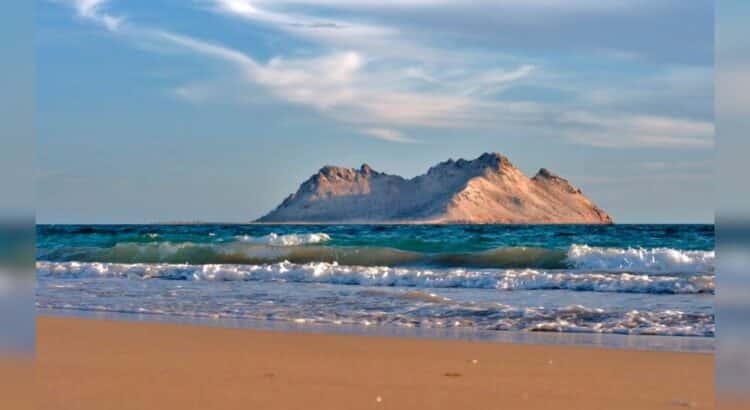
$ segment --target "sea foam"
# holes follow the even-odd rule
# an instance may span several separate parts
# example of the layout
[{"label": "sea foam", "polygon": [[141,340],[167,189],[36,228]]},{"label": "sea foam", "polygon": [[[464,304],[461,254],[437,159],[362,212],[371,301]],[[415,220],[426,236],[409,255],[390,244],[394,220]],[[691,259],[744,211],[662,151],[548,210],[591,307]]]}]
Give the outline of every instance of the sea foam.
[{"label": "sea foam", "polygon": [[323,262],[300,264],[285,262],[259,265],[219,264],[192,265],[186,264],[128,264],[85,262],[41,262],[37,263],[37,274],[42,276],[81,278],[90,277],[118,277],[134,279],[157,279],[203,281],[245,281],[313,283],[322,283],[346,285],[430,288],[461,288],[496,289],[505,291],[526,290],[553,290],[557,289],[579,291],[672,294],[713,293],[715,286],[713,275],[689,274],[685,275],[610,273],[595,273],[572,271],[546,271],[530,269],[514,270],[482,270],[403,268],[382,266],[348,266]]},{"label": "sea foam", "polygon": [[687,273],[698,272],[714,272],[715,251],[689,250],[680,250],[669,248],[655,248],[651,249],[637,248],[613,248],[593,247],[586,245],[573,245],[568,249],[567,260],[572,267],[580,269],[611,271],[615,270],[620,271],[660,273],[683,272]]},{"label": "sea foam", "polygon": [[257,244],[276,246],[297,246],[309,244],[316,244],[326,242],[331,240],[331,238],[328,234],[324,233],[289,234],[279,235],[275,233],[270,233],[270,234],[258,237],[244,235],[236,237],[239,241]]},{"label": "sea foam", "polygon": [[667,248],[608,248],[583,245],[572,245],[566,249],[550,249],[531,247],[504,247],[476,252],[450,253],[425,253],[382,247],[358,246],[328,246],[324,243],[331,238],[326,234],[297,234],[279,235],[271,234],[263,237],[243,237],[231,242],[205,243],[183,242],[153,242],[149,243],[121,242],[106,248],[88,248],[84,247],[56,248],[39,256],[39,260],[54,261],[74,261],[119,263],[222,264],[264,265],[288,261],[298,264],[325,262],[351,266],[370,267],[414,267],[484,269],[515,269],[576,270],[592,272],[619,272],[653,274],[688,273],[710,273],[714,271],[715,251],[683,250]]}]

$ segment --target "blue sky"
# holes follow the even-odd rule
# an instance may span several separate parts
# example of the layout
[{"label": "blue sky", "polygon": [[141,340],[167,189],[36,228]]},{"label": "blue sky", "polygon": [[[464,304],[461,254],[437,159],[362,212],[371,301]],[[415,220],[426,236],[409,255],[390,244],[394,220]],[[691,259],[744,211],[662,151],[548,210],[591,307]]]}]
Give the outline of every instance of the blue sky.
[{"label": "blue sky", "polygon": [[33,62],[34,58],[34,33],[33,4],[26,2],[12,2],[5,11],[3,22],[0,26],[0,47],[4,52],[2,75],[0,79],[0,87],[3,91],[3,95],[0,99],[0,142],[0,197],[0,225],[21,218],[25,220],[33,216],[34,198],[35,194],[33,180],[34,166],[30,160],[34,157],[34,121],[35,103],[33,97],[35,75]]},{"label": "blue sky", "polygon": [[160,1],[42,0],[37,2],[37,218],[40,223],[104,223],[184,220],[249,221],[269,211],[324,163],[355,167],[366,161],[377,170],[413,177],[445,158],[473,158],[486,151],[501,151],[528,174],[544,166],[571,180],[619,222],[711,222],[714,210],[713,1],[569,0],[451,2],[443,0],[368,1],[318,0],[164,0]]}]

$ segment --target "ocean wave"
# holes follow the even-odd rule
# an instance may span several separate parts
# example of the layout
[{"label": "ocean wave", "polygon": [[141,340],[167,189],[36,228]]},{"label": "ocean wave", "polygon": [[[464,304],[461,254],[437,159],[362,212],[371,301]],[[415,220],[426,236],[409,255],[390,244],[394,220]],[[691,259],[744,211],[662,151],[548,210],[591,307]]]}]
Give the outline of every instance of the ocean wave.
[{"label": "ocean wave", "polygon": [[[700,336],[711,337],[715,335],[715,326],[714,315],[707,313],[689,313],[678,310],[669,310],[647,311],[632,310],[621,313],[598,308],[592,308],[580,305],[571,305],[558,309],[528,309],[524,312],[525,326],[522,330],[548,332],[630,334],[645,335],[678,336]],[[500,323],[494,330],[518,330],[518,323]]]},{"label": "ocean wave", "polygon": [[272,281],[306,283],[324,283],[345,285],[429,288],[462,288],[495,289],[508,291],[523,290],[557,290],[667,294],[682,294],[713,293],[715,288],[714,275],[685,274],[681,275],[612,273],[592,273],[572,271],[547,271],[531,269],[515,270],[482,270],[403,268],[383,266],[351,266],[322,262],[297,264],[286,261],[273,264],[247,265],[241,264],[207,264],[201,265],[179,264],[128,264],[89,262],[42,262],[37,262],[37,274],[41,276],[78,278],[85,277],[118,277],[134,279],[158,279],[204,281]]},{"label": "ocean wave", "polygon": [[245,235],[235,237],[238,241],[263,245],[280,246],[298,246],[310,244],[316,244],[326,242],[331,240],[331,238],[327,233],[287,234],[279,235],[275,233],[270,233],[270,234],[258,237],[256,237]]},{"label": "ocean wave", "polygon": [[687,273],[696,272],[714,272],[715,251],[681,250],[667,248],[655,248],[651,249],[637,248],[613,248],[593,247],[585,245],[573,245],[568,249],[566,261],[573,267],[580,269],[603,271],[619,271],[661,273],[683,272]]},{"label": "ocean wave", "polygon": [[[711,337],[715,336],[715,319],[712,313],[687,312],[671,309],[650,311],[630,310],[623,311],[589,307],[577,304],[556,308],[532,307],[517,307],[500,304],[475,305],[451,304],[450,300],[440,299],[434,309],[409,309],[401,311],[385,312],[378,310],[357,309],[344,312],[330,312],[315,306],[286,306],[256,304],[246,309],[188,310],[181,303],[177,309],[162,305],[150,306],[141,302],[109,304],[84,304],[73,301],[67,302],[38,300],[36,306],[41,309],[70,310],[179,316],[218,319],[233,319],[287,321],[304,324],[351,325],[376,326],[388,325],[401,327],[442,329],[453,328],[468,328],[481,330],[612,334]],[[413,298],[417,302],[431,302],[432,296],[403,294],[396,297]]]},{"label": "ocean wave", "polygon": [[322,262],[344,265],[378,267],[423,266],[440,268],[523,269],[573,269],[582,271],[644,273],[653,274],[688,273],[710,273],[714,271],[715,251],[682,250],[667,248],[608,248],[574,244],[567,249],[551,249],[527,247],[506,247],[477,252],[453,253],[421,253],[381,247],[348,247],[326,246],[318,244],[330,240],[327,234],[300,234],[278,235],[273,234],[262,237],[241,237],[239,241],[203,243],[185,242],[126,242],[103,248],[67,247],[57,248],[39,255],[39,260],[52,261],[72,261],[118,263],[163,263],[200,265],[205,264],[242,264],[253,265],[279,263],[286,261],[298,264]]},{"label": "ocean wave", "polygon": [[40,260],[124,263],[181,263],[194,265],[211,264],[263,264],[290,261],[295,263],[324,262],[369,266],[416,264],[425,261],[426,256],[415,252],[408,252],[387,248],[378,248],[336,247],[312,245],[300,246],[280,246],[247,242],[242,241],[223,243],[168,242],[148,243],[125,242],[106,248],[69,248],[57,249],[40,256]]}]

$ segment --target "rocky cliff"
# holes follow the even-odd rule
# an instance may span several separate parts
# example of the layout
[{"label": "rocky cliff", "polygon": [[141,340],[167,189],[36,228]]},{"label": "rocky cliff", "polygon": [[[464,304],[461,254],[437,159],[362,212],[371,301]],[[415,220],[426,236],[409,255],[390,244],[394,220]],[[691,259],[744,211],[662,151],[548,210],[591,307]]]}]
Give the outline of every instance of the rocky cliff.
[{"label": "rocky cliff", "polygon": [[502,223],[512,224],[533,223],[561,224],[565,223],[606,224],[613,222],[609,215],[599,208],[571,183],[545,169],[541,170],[531,179],[510,163],[506,157],[497,153],[486,153],[473,160],[448,160],[430,168],[427,173],[410,179],[374,171],[367,163],[356,169],[331,166],[325,166],[301,185],[297,192],[286,198],[277,208],[261,218],[257,222],[277,223],[301,222],[338,223]]}]

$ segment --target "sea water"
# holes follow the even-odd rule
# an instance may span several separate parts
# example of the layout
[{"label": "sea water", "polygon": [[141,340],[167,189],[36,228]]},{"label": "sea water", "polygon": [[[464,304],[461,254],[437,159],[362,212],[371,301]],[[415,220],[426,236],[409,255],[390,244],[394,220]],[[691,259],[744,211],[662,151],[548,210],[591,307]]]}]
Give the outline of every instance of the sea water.
[{"label": "sea water", "polygon": [[315,324],[329,326],[411,328],[490,333],[506,331],[713,337],[715,333],[714,297],[715,279],[714,225],[220,225],[196,224],[192,225],[40,225],[37,229],[37,308],[55,312],[102,312],[204,320],[237,320]]}]

